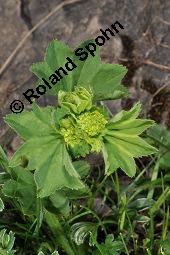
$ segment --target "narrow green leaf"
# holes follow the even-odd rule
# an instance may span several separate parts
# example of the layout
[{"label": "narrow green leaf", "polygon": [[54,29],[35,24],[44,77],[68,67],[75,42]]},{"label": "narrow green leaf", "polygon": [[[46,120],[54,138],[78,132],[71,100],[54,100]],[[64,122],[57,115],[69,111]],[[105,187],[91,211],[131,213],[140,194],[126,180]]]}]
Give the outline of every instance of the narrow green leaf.
[{"label": "narrow green leaf", "polygon": [[[7,172],[8,174],[10,171],[9,166],[9,162],[7,157],[4,151],[0,145],[0,175],[4,173],[1,171],[1,166],[2,168],[2,170]],[[1,181],[1,177],[3,176],[0,176],[0,183]]]},{"label": "narrow green leaf", "polygon": [[1,213],[4,209],[4,204],[1,198],[0,199],[0,211]]},{"label": "narrow green leaf", "polygon": [[170,194],[170,189],[168,186],[162,193],[159,197],[158,199],[152,207],[151,206],[150,213],[152,214],[156,213],[160,207],[166,200],[169,196]]}]

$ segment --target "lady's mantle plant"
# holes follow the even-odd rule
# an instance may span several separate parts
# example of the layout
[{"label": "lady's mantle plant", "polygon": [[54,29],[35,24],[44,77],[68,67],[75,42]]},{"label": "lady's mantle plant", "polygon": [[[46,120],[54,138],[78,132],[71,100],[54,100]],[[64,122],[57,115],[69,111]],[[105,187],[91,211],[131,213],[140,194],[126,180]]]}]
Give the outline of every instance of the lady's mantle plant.
[{"label": "lady's mantle plant", "polygon": [[[5,121],[24,139],[24,143],[15,154],[10,163],[10,167],[23,166],[23,158],[28,161],[27,169],[35,170],[34,174],[39,197],[45,197],[51,195],[57,190],[64,188],[76,189],[82,189],[84,185],[78,172],[75,168],[70,155],[79,156],[84,156],[92,152],[102,152],[105,162],[105,174],[110,175],[120,167],[128,176],[134,176],[136,171],[135,158],[148,155],[154,153],[156,150],[139,136],[144,131],[153,124],[153,120],[143,120],[138,118],[141,106],[138,102],[130,111],[122,111],[110,119],[106,110],[96,106],[96,101],[103,99],[113,99],[120,98],[128,92],[120,84],[123,77],[126,72],[126,68],[120,65],[102,64],[97,51],[95,57],[89,56],[87,60],[83,62],[77,59],[77,69],[65,77],[65,82],[62,80],[53,90],[54,94],[58,94],[58,107],[49,107],[41,108],[34,103],[32,111],[19,114],[13,114],[6,116]],[[45,57],[45,62],[34,64],[33,69],[36,75],[45,77],[54,66],[62,66],[67,51],[72,52],[67,46],[55,40],[50,44]]]},{"label": "lady's mantle plant", "polygon": [[[69,47],[55,39],[48,47],[45,57],[44,62],[33,64],[32,71],[37,75],[38,80],[37,84],[40,84],[42,78],[46,78],[58,68],[64,65],[66,56],[68,56],[76,61],[77,68],[61,79],[49,92],[58,98],[58,106],[48,106],[43,108],[34,103],[32,107],[32,111],[25,111],[19,114],[10,114],[5,117],[6,123],[20,135],[24,142],[22,146],[15,153],[10,162],[0,147],[0,163],[5,171],[7,172],[7,176],[3,184],[3,195],[17,200],[23,213],[27,215],[34,215],[37,219],[37,223],[36,230],[40,228],[44,216],[48,225],[56,237],[58,246],[64,248],[68,255],[80,254],[84,255],[84,251],[76,249],[70,245],[59,221],[51,211],[55,212],[58,216],[58,212],[63,216],[68,216],[69,212],[69,203],[70,199],[79,198],[88,193],[89,190],[83,178],[88,174],[89,168],[88,163],[79,159],[91,153],[102,153],[105,163],[105,174],[108,176],[118,169],[122,169],[128,176],[134,176],[136,172],[135,158],[145,156],[156,152],[156,149],[147,143],[140,135],[148,128],[153,125],[153,121],[139,118],[141,107],[140,103],[136,103],[129,111],[122,111],[111,118],[106,108],[100,106],[100,101],[122,98],[128,94],[126,89],[121,85],[121,81],[127,71],[125,67],[120,65],[105,64],[101,63],[98,50],[94,57],[89,56],[84,62],[77,58]],[[85,42],[78,47],[82,47],[88,42]]]}]

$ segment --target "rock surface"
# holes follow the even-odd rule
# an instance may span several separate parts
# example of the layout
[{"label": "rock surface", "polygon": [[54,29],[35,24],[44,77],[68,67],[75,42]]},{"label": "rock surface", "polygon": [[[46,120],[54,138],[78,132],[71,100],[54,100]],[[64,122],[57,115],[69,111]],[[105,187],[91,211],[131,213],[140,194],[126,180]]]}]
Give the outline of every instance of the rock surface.
[{"label": "rock surface", "polygon": [[[64,41],[74,48],[81,41],[85,39],[97,37],[100,33],[100,28],[106,29],[117,20],[126,28],[106,43],[101,49],[102,60],[111,63],[121,63],[125,65],[129,68],[129,72],[124,80],[124,84],[129,87],[132,94],[130,98],[118,103],[118,108],[131,106],[134,101],[140,100],[143,101],[145,113],[150,112],[151,117],[166,125],[169,120],[170,99],[169,98],[170,89],[169,78],[170,65],[168,57],[170,54],[170,19],[170,1],[166,0],[145,1],[107,0],[92,0],[73,2],[67,5],[67,1],[53,0],[49,1],[43,0],[0,0],[0,29],[1,33],[0,48],[0,66],[2,67],[5,61],[11,54],[26,34],[42,19],[53,10],[58,5],[64,1],[65,6],[53,15],[29,37],[19,50],[14,58],[9,64],[0,77],[0,143],[5,145],[10,144],[13,134],[5,124],[2,118],[4,115],[10,112],[9,106],[13,99],[23,99],[22,93],[27,89],[33,87],[36,80],[35,76],[28,70],[32,63],[43,59],[45,49],[50,41],[54,38]],[[54,104],[55,100],[51,97],[43,96],[40,100],[41,105]],[[113,102],[109,102],[109,107],[114,113],[117,106]],[[30,105],[28,103],[25,108],[30,109]]]}]

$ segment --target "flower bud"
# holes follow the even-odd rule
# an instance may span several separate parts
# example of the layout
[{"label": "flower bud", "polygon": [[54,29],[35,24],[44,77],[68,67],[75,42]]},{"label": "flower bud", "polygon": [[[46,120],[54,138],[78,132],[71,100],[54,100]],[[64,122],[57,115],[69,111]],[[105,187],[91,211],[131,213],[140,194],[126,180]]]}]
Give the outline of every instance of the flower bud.
[{"label": "flower bud", "polygon": [[90,110],[92,106],[92,93],[91,93],[87,90],[85,88],[79,87],[80,88],[76,88],[74,92],[71,92],[59,91],[58,98],[59,105],[62,107],[62,106],[68,109],[75,114],[79,114],[84,111],[86,110]]}]

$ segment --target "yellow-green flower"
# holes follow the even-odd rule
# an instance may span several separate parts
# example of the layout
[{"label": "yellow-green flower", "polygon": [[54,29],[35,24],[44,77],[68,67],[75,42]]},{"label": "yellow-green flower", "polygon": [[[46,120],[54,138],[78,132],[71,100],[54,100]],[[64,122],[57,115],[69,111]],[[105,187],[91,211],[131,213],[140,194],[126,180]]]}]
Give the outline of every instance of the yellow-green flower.
[{"label": "yellow-green flower", "polygon": [[101,134],[104,129],[107,122],[107,121],[104,117],[99,111],[95,110],[96,111],[82,113],[78,118],[77,123],[83,131],[87,133],[90,137],[96,136],[100,134]]},{"label": "yellow-green flower", "polygon": [[80,143],[81,141],[81,134],[79,134],[79,130],[77,130],[72,119],[70,118],[72,117],[70,117],[63,119],[61,122],[61,126],[60,133],[63,135],[65,143],[71,146],[72,147],[73,147]]},{"label": "yellow-green flower", "polygon": [[100,152],[102,148],[102,133],[104,129],[107,122],[103,114],[102,114],[97,110],[93,110],[95,111],[87,111],[83,113],[76,117],[70,116],[62,120],[60,124],[60,132],[62,135],[66,144],[74,148],[79,145],[84,146],[90,145],[90,149],[89,152]]}]

